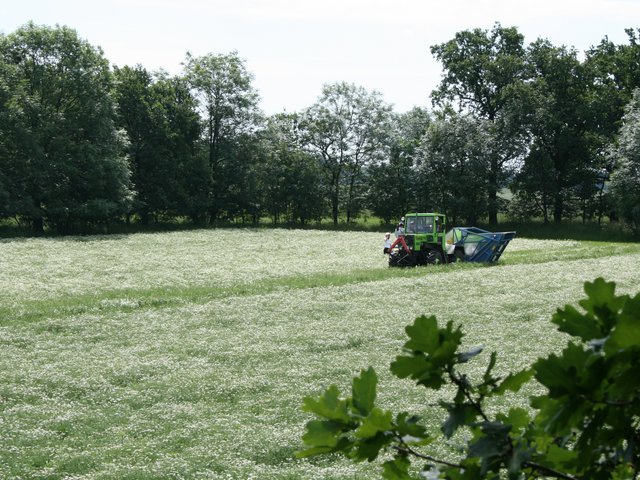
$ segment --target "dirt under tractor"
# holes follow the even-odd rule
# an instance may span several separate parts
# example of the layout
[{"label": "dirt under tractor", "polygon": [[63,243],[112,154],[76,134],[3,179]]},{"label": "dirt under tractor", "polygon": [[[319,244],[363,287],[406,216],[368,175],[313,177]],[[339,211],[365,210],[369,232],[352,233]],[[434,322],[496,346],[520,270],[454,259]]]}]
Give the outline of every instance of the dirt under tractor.
[{"label": "dirt under tractor", "polygon": [[496,262],[508,244],[515,236],[517,232],[491,232],[475,227],[456,227],[446,232],[446,216],[438,213],[409,213],[404,216],[404,231],[395,241],[389,250],[389,266],[410,266],[459,262]]}]

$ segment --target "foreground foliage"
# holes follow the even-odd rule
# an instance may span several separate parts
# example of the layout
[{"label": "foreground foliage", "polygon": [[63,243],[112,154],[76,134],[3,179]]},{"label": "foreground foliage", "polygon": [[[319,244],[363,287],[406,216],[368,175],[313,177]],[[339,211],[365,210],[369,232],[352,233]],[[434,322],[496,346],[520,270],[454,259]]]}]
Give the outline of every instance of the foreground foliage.
[{"label": "foreground foliage", "polygon": [[[636,374],[640,356],[640,296],[615,296],[615,283],[599,279],[584,285],[587,298],[579,302],[583,312],[567,304],[553,316],[553,324],[572,337],[562,352],[539,359],[530,367],[502,378],[494,374],[498,354],[493,352],[482,376],[473,380],[465,371],[466,364],[482,352],[481,347],[466,351],[462,349],[463,332],[450,321],[445,327],[439,327],[435,317],[420,316],[406,330],[409,339],[404,345],[404,350],[391,365],[392,374],[402,379],[409,378],[429,390],[441,390],[450,385],[456,393],[449,399],[440,401],[438,406],[445,414],[437,433],[417,417],[405,411],[395,414],[376,405],[377,375],[372,367],[353,379],[351,397],[341,399],[337,386],[331,386],[319,398],[305,397],[303,409],[321,417],[308,423],[303,439],[308,448],[298,454],[303,457],[338,452],[352,459],[373,461],[384,451],[393,451],[393,458],[383,463],[383,477],[390,479],[418,478],[410,460],[418,460],[420,473],[428,478],[466,479],[501,478],[625,479],[638,478],[640,429],[640,377]],[[530,398],[530,409],[516,407],[490,414],[492,400],[518,390],[533,377],[548,393]],[[468,438],[458,458],[435,458],[427,447],[452,438],[461,430]]]}]

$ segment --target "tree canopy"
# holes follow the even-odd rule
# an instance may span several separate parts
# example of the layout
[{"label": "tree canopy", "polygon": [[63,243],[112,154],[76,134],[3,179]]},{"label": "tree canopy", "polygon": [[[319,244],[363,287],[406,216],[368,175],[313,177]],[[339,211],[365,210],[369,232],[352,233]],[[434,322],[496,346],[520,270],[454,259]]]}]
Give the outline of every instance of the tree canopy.
[{"label": "tree canopy", "polygon": [[633,89],[640,86],[640,31],[627,29],[628,43],[616,44],[606,38],[583,54],[540,37],[528,44],[517,28],[495,24],[491,29],[466,29],[430,50],[443,67],[442,80],[432,94],[432,111],[420,106],[406,113],[396,113],[378,92],[345,81],[325,84],[316,102],[301,111],[264,116],[250,70],[238,52],[186,56],[180,75],[149,71],[140,65],[111,68],[103,53],[68,28],[28,25],[0,38],[0,219],[12,218],[41,232],[45,227],[65,233],[118,221],[154,222],[188,219],[196,223],[270,220],[303,224],[329,216],[335,224],[372,213],[388,224],[410,210],[441,211],[455,221],[497,223],[500,213],[518,221],[618,220],[636,229],[632,149],[623,147],[632,136]]},{"label": "tree canopy", "polygon": [[2,163],[9,201],[2,209],[4,215],[18,215],[32,221],[37,230],[41,230],[45,219],[63,230],[72,228],[73,224],[88,221],[105,221],[126,211],[131,199],[128,167],[123,150],[126,140],[125,135],[116,129],[114,104],[110,95],[111,79],[108,63],[100,50],[81,40],[73,30],[65,27],[48,28],[29,24],[0,39],[0,80],[3,86],[2,110]]},{"label": "tree canopy", "polygon": [[491,31],[478,29],[459,31],[452,40],[432,47],[431,51],[436,59],[442,62],[445,71],[440,85],[433,93],[434,102],[442,106],[456,104],[478,118],[486,120],[495,132],[492,136],[495,142],[486,153],[488,158],[487,181],[487,196],[489,223],[497,224],[498,204],[498,192],[504,186],[505,176],[504,166],[519,153],[518,130],[519,87],[527,78],[526,50],[524,44],[524,36],[514,27],[503,27],[497,22]]},{"label": "tree canopy", "polygon": [[611,187],[614,200],[623,219],[629,223],[636,230],[640,228],[640,89],[636,89],[625,113],[617,142],[610,151],[610,157],[615,162],[617,167],[611,179]]}]

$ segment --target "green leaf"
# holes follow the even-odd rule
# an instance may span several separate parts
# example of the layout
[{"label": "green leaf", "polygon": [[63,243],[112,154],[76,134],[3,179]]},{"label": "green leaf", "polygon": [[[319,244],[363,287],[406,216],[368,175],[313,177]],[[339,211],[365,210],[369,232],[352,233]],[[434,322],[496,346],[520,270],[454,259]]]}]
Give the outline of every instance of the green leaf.
[{"label": "green leaf", "polygon": [[507,425],[497,422],[484,422],[480,424],[482,433],[470,443],[468,453],[469,457],[488,458],[502,455],[508,451],[509,443],[508,435],[511,430],[511,425]]},{"label": "green leaf", "polygon": [[325,393],[316,400],[311,397],[305,397],[303,401],[303,411],[314,413],[322,417],[332,420],[344,422],[349,422],[349,416],[347,412],[347,402],[339,399],[339,391],[336,385],[331,385],[325,392]]},{"label": "green leaf", "polygon": [[405,378],[409,377],[416,378],[420,378],[431,369],[432,366],[423,355],[405,356],[400,355],[396,357],[396,361],[392,362],[390,368],[391,372],[399,378]]},{"label": "green leaf", "polygon": [[442,402],[440,405],[447,409],[449,416],[442,426],[442,431],[446,438],[450,438],[460,426],[468,425],[474,422],[478,416],[478,412],[472,405],[466,404],[461,404],[453,405]]},{"label": "green leaf", "polygon": [[615,282],[606,282],[601,278],[597,278],[593,283],[585,282],[585,290],[588,297],[578,303],[589,313],[596,317],[602,328],[602,333],[601,337],[607,336],[615,324],[617,314],[628,299],[627,295],[619,296],[615,296]]},{"label": "green leaf", "polygon": [[554,397],[566,394],[578,393],[578,384],[587,365],[592,358],[592,352],[584,350],[579,346],[570,342],[560,357],[553,354],[534,363],[535,376],[538,381],[549,389],[550,396]]},{"label": "green leaf", "polygon": [[409,474],[410,460],[406,456],[402,455],[403,456],[398,455],[392,460],[388,461],[383,464],[383,469],[382,478],[389,480],[411,480],[413,477]]},{"label": "green leaf", "polygon": [[506,425],[511,425],[513,430],[517,430],[521,429],[525,427],[529,424],[530,420],[528,412],[524,408],[514,407],[509,410],[507,415],[502,414],[500,413],[496,415],[496,419],[502,423]]},{"label": "green leaf", "polygon": [[461,343],[461,339],[463,335],[459,327],[455,330],[452,330],[452,323],[450,320],[447,324],[446,329],[441,329],[439,333],[440,339],[438,348],[435,349],[431,355],[431,359],[434,365],[445,367],[456,362],[457,358],[457,351]]},{"label": "green leaf", "polygon": [[580,398],[576,396],[565,395],[557,399],[546,396],[533,397],[531,401],[531,406],[539,410],[535,420],[536,424],[540,426],[546,432],[552,435],[565,435],[572,431],[573,428],[580,428],[583,424],[584,411],[590,407]]},{"label": "green leaf", "polygon": [[331,421],[312,420],[306,424],[306,431],[302,438],[305,444],[315,447],[335,447],[338,442],[338,437],[342,431],[341,424]]},{"label": "green leaf", "polygon": [[405,343],[405,348],[413,351],[417,351],[427,353],[433,353],[438,346],[439,342],[439,331],[436,318],[435,316],[425,317],[427,316],[421,316],[416,318],[413,324],[406,327],[405,330],[410,340]]},{"label": "green leaf", "polygon": [[347,454],[351,451],[353,446],[353,442],[344,437],[339,437],[337,444],[334,446],[320,446],[312,447],[306,450],[300,451],[295,454],[297,458],[303,458],[318,455],[337,452],[341,452]]},{"label": "green leaf", "polygon": [[494,350],[491,354],[489,363],[487,367],[483,376],[483,380],[485,384],[489,384],[494,381],[494,379],[491,375],[492,370],[495,366],[497,358],[497,354]]},{"label": "green leaf", "polygon": [[313,448],[306,449],[295,453],[296,458],[304,458],[324,454],[331,453],[334,451],[334,447],[311,447]]},{"label": "green leaf", "polygon": [[585,309],[586,313],[580,312],[568,304],[564,309],[559,309],[551,320],[559,326],[559,330],[580,338],[585,342],[606,337],[615,325],[618,313],[627,301],[629,296],[615,296],[615,282],[605,282],[601,277],[592,282],[587,282],[584,287],[588,297],[580,301],[579,305]]},{"label": "green leaf", "polygon": [[612,473],[610,479],[613,480],[627,480],[634,477],[637,473],[632,464],[621,464],[616,466],[616,467]]},{"label": "green leaf", "polygon": [[555,444],[551,444],[548,449],[545,456],[545,464],[554,468],[561,468],[563,469],[570,465],[578,459],[578,453],[574,450],[569,450],[561,447]]},{"label": "green leaf", "polygon": [[605,305],[611,302],[615,297],[615,282],[607,282],[601,277],[591,282],[585,282],[584,287],[585,292],[588,298],[580,302],[581,305],[588,310],[591,310],[590,306],[595,305]]},{"label": "green leaf", "polygon": [[572,305],[568,305],[563,309],[559,309],[553,316],[552,322],[558,325],[560,331],[561,331],[580,338],[584,341],[588,341],[594,339],[599,338],[603,336],[603,332],[599,323],[596,318],[591,315],[579,313]]},{"label": "green leaf", "polygon": [[363,419],[362,423],[355,433],[356,437],[363,438],[367,438],[375,436],[378,432],[385,432],[392,429],[392,413],[389,411],[383,411],[375,406],[371,411],[370,415]]},{"label": "green leaf", "polygon": [[521,371],[514,374],[509,374],[500,384],[494,391],[493,393],[501,395],[505,393],[507,390],[515,392],[519,391],[523,384],[527,382],[533,377],[534,373],[534,369],[528,369]]},{"label": "green leaf", "polygon": [[615,326],[605,345],[605,352],[611,354],[619,350],[631,348],[640,348],[640,294],[626,302],[623,311],[619,317]]},{"label": "green leaf", "polygon": [[352,398],[353,404],[356,409],[361,415],[366,416],[373,408],[376,396],[377,376],[373,368],[371,366],[366,370],[362,370],[360,376],[353,378],[352,387]]},{"label": "green leaf", "polygon": [[421,419],[416,416],[411,416],[406,412],[402,412],[396,416],[396,425],[395,427],[397,432],[405,443],[416,445],[425,445],[432,442],[432,439],[427,435],[425,427],[421,426],[417,422]]},{"label": "green leaf", "polygon": [[493,477],[484,477],[481,468],[476,459],[467,458],[462,461],[461,468],[451,467],[453,468],[445,468],[441,471],[444,473],[444,478],[452,480],[477,480],[483,478],[495,478]]},{"label": "green leaf", "polygon": [[531,458],[531,452],[527,447],[525,442],[514,442],[512,450],[510,457],[508,461],[508,471],[511,475],[510,474],[510,478],[521,478],[519,474],[521,470],[523,463]]},{"label": "green leaf", "polygon": [[506,450],[506,445],[504,439],[488,436],[482,436],[469,445],[468,455],[471,457],[482,458],[493,457],[502,455]]},{"label": "green leaf", "polygon": [[356,450],[351,455],[357,460],[365,460],[372,461],[376,459],[381,449],[385,446],[393,441],[393,436],[379,431],[375,436],[358,441],[355,444]]},{"label": "green leaf", "polygon": [[410,356],[397,356],[395,361],[390,365],[391,372],[399,378],[405,378],[409,377],[415,380],[419,384],[436,389],[441,387],[445,382],[442,377],[444,373],[442,369],[434,366],[425,356],[421,354]]}]

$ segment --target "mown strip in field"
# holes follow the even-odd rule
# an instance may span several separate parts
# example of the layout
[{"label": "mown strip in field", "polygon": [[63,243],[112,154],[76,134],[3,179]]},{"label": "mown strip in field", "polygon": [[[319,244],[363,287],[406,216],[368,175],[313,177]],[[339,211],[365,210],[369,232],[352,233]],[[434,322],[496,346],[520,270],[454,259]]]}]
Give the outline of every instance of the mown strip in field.
[{"label": "mown strip in field", "polygon": [[477,264],[462,264],[404,269],[392,269],[387,267],[367,269],[354,269],[346,273],[320,273],[259,280],[255,282],[221,286],[136,289],[129,289],[106,291],[93,294],[83,294],[72,296],[56,297],[44,300],[29,300],[13,306],[0,306],[0,325],[16,324],[27,321],[36,321],[46,318],[59,318],[71,315],[117,311],[128,312],[138,309],[161,308],[186,304],[200,304],[217,299],[241,296],[260,295],[284,289],[297,289],[336,286],[398,278],[416,278],[442,271],[456,269],[500,268],[507,265],[539,264],[556,261],[569,262],[592,258],[612,257],[640,253],[640,244],[609,244],[597,242],[573,242],[560,248],[544,248],[559,242],[541,241],[542,245],[538,248],[521,249],[517,248],[509,252],[502,261],[495,265]]}]

